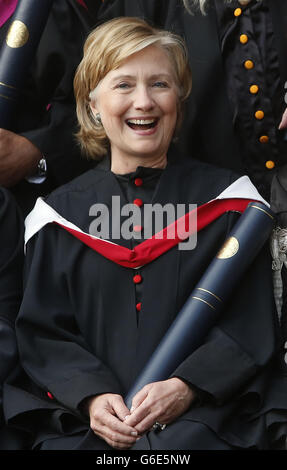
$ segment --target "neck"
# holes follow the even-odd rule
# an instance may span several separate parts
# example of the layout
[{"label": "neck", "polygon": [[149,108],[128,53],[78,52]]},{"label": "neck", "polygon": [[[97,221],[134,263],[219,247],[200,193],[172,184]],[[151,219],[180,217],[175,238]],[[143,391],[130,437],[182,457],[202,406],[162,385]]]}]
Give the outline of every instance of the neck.
[{"label": "neck", "polygon": [[144,167],[164,169],[167,164],[167,159],[166,154],[159,157],[142,158],[138,157],[122,156],[113,157],[112,153],[111,160],[111,171],[116,174],[127,174],[136,171],[137,167],[140,166]]}]

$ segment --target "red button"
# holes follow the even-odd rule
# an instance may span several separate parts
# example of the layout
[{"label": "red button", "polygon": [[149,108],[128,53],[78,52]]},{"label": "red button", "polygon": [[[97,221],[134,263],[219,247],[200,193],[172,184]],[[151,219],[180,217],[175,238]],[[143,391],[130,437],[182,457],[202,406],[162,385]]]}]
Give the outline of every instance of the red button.
[{"label": "red button", "polygon": [[133,231],[138,233],[142,231],[143,227],[140,225],[136,225],[133,227]]},{"label": "red button", "polygon": [[138,186],[142,186],[143,182],[142,178],[136,178],[134,181],[135,185]]},{"label": "red button", "polygon": [[54,399],[53,395],[49,392],[47,392],[47,396],[52,400]]},{"label": "red button", "polygon": [[141,302],[136,304],[136,309],[138,312],[141,311],[142,303]]},{"label": "red button", "polygon": [[133,277],[133,282],[136,284],[138,284],[142,282],[142,276],[138,274]]},{"label": "red button", "polygon": [[143,205],[143,201],[140,199],[136,199],[133,201],[133,205],[134,204],[139,207],[141,207]]}]

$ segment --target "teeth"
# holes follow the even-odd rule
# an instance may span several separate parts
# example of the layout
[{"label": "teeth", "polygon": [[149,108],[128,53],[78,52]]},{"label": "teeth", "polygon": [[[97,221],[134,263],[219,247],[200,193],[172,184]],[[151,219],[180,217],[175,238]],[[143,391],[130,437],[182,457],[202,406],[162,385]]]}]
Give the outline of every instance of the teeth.
[{"label": "teeth", "polygon": [[144,119],[146,120],[140,119],[141,120],[135,119],[129,119],[128,122],[129,123],[137,125],[146,125],[154,123],[157,120],[155,119]]}]

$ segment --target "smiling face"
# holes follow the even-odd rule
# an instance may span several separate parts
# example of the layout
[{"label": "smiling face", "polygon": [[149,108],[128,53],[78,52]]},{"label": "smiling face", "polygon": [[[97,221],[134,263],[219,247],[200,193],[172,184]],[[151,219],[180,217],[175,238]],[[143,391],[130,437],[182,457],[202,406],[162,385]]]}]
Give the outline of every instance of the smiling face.
[{"label": "smiling face", "polygon": [[94,115],[99,112],[106,133],[110,141],[112,162],[118,159],[137,158],[147,162],[165,158],[169,145],[174,133],[177,119],[178,91],[175,81],[170,60],[167,54],[161,47],[152,45],[132,55],[118,68],[109,72],[99,84],[91,103],[91,108]]}]

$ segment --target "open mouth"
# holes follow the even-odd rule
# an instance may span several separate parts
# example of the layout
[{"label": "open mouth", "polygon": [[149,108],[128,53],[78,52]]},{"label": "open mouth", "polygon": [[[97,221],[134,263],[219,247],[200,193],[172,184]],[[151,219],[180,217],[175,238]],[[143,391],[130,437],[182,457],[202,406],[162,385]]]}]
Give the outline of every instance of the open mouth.
[{"label": "open mouth", "polygon": [[158,122],[159,119],[157,118],[153,118],[149,119],[128,119],[126,122],[129,127],[135,130],[146,130],[154,128]]}]

